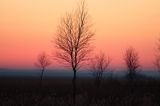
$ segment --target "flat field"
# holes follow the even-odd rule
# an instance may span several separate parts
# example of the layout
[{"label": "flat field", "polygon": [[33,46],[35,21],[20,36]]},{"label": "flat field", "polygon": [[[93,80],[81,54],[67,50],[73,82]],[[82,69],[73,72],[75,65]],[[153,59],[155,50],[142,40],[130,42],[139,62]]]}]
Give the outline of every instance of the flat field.
[{"label": "flat field", "polygon": [[[101,86],[97,88],[94,83],[94,79],[90,78],[78,78],[77,81],[76,102],[77,106],[159,106],[160,104],[160,82],[159,80],[149,79],[145,79],[130,81],[126,79],[103,79]],[[0,105],[3,106],[9,106],[13,105],[22,106],[32,106],[30,105],[37,106],[72,106],[73,101],[72,96],[72,78],[68,77],[55,77],[57,78],[48,77],[43,79],[43,83],[41,86],[40,82],[40,78],[38,77],[1,77],[0,80]]]}]

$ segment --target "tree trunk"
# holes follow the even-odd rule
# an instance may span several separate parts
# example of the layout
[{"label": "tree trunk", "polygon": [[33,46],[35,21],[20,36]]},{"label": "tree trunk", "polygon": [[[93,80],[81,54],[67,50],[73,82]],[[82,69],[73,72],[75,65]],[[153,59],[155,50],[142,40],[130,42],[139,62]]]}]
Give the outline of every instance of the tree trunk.
[{"label": "tree trunk", "polygon": [[135,70],[130,70],[129,73],[129,77],[131,82],[132,82],[135,76]]},{"label": "tree trunk", "polygon": [[73,77],[72,81],[73,91],[73,105],[76,106],[76,69],[73,69],[74,74]]},{"label": "tree trunk", "polygon": [[42,87],[43,82],[43,78],[44,68],[43,68],[41,73],[40,86]]}]

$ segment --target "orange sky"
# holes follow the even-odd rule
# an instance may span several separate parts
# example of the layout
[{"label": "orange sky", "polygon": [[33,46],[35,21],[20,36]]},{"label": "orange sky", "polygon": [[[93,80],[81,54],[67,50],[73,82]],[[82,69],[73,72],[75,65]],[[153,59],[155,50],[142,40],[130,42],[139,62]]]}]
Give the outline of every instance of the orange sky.
[{"label": "orange sky", "polygon": [[[140,62],[143,68],[152,68],[154,59],[156,45],[156,41],[159,35],[160,31],[160,0],[87,0],[88,8],[91,19],[93,23],[93,30],[95,30],[94,45],[96,51],[103,51],[112,58],[112,66],[120,67],[124,67],[123,54],[124,56],[125,51],[128,46],[133,46],[139,53],[140,58]],[[56,31],[56,27],[59,23],[61,17],[65,15],[65,13],[72,10],[76,7],[78,0],[16,0],[1,0],[0,3],[0,67],[8,67],[12,68],[19,67],[34,67],[34,63],[37,59],[37,55],[44,50],[50,54],[54,51],[54,47],[51,41],[55,35]]]}]

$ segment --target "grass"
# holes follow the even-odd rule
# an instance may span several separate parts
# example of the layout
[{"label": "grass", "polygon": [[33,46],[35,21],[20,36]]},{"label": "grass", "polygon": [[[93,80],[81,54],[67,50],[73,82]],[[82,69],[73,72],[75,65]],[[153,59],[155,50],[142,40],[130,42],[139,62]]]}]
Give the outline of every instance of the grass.
[{"label": "grass", "polygon": [[[159,106],[160,104],[159,97],[160,99],[160,82],[159,80],[149,79],[134,80],[131,84],[127,79],[104,79],[100,87],[101,88],[96,88],[94,85],[93,79],[89,78],[79,78],[77,81],[77,93],[76,98],[77,106]],[[65,77],[57,78],[44,78],[43,82],[43,86],[39,86],[39,78],[37,77],[1,77],[0,80],[0,105],[3,106],[17,105],[22,106],[32,106],[30,105],[37,106],[72,106],[72,89],[71,78],[63,78]]]}]

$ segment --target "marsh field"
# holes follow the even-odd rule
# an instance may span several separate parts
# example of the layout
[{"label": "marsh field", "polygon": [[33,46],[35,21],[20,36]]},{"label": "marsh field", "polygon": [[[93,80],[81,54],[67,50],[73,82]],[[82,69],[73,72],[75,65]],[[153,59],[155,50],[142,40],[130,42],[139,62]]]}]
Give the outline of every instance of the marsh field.
[{"label": "marsh field", "polygon": [[[160,80],[148,78],[135,79],[132,81],[130,81],[124,78],[104,78],[100,87],[99,88],[95,87],[93,78],[82,78],[84,77],[77,79],[76,103],[77,106],[159,106],[160,104]],[[40,82],[39,77],[11,77],[7,76],[9,77],[0,77],[0,105],[3,106],[10,106],[14,105],[19,106],[32,106],[30,105],[37,106],[71,106],[73,105],[72,92],[72,82],[71,84],[72,78],[70,77],[58,77],[54,78],[50,77],[46,77],[43,79],[43,83],[41,86],[39,80]]]}]

